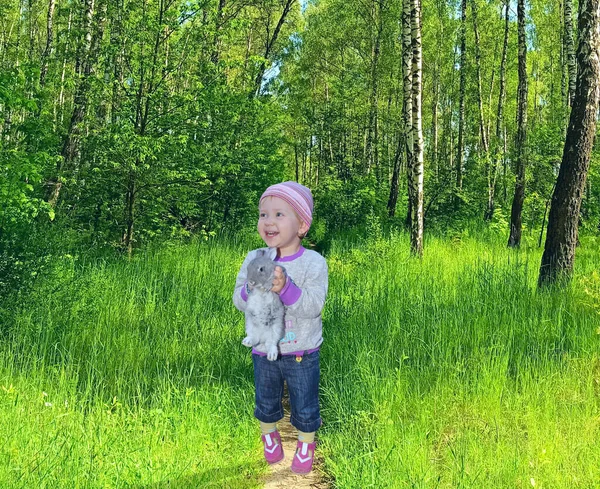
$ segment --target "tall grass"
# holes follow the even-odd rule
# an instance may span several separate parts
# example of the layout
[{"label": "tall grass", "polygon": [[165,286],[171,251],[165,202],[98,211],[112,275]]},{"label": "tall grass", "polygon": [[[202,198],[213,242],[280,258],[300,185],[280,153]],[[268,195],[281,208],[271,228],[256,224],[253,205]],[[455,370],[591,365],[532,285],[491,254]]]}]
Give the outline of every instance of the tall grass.
[{"label": "tall grass", "polygon": [[[598,240],[584,238],[578,252],[575,278],[567,289],[539,292],[535,285],[541,255],[538,249],[507,250],[494,236],[428,238],[423,261],[410,258],[407,235],[393,234],[350,243],[342,239],[330,240],[326,254],[330,271],[330,290],[324,314],[324,344],[322,350],[322,409],[325,423],[319,435],[327,476],[339,488],[466,487],[596,487],[600,476],[600,459],[596,444],[600,426],[600,363],[599,359],[600,289]],[[14,323],[5,326],[0,349],[0,488],[127,488],[260,488],[265,469],[253,409],[252,368],[248,350],[242,346],[243,316],[230,304],[233,281],[246,251],[261,244],[256,241],[230,239],[151,249],[131,260],[82,262],[66,255],[56,263],[54,275],[45,279],[18,309]]]},{"label": "tall grass", "polygon": [[41,284],[19,312],[0,349],[0,488],[191,487],[260,487],[262,472],[260,445],[252,415],[253,394],[252,367],[247,351],[241,344],[242,318],[231,305],[232,280],[244,255],[238,245],[196,243],[142,254],[130,262],[124,260],[75,265],[71,256],[64,256],[53,277]]},{"label": "tall grass", "polygon": [[597,239],[584,240],[578,252],[576,275],[571,285],[564,290],[537,291],[536,284],[541,252],[536,249],[509,251],[501,241],[470,238],[453,240],[430,238],[422,262],[409,258],[407,236],[394,235],[389,239],[375,239],[360,249],[333,248],[329,261],[332,292],[328,300],[323,379],[326,427],[322,436],[328,471],[340,488],[523,487],[598,487],[600,454],[596,443],[600,428],[600,363],[599,359],[600,307],[600,257]]}]

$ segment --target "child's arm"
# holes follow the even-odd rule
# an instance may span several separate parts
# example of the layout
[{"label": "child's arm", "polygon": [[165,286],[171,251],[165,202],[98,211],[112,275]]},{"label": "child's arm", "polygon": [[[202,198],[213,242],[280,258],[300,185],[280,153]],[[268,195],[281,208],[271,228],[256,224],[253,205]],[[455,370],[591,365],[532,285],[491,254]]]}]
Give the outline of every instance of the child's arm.
[{"label": "child's arm", "polygon": [[328,288],[328,271],[327,264],[324,258],[319,255],[319,260],[312,264],[313,268],[308,271],[305,279],[299,288],[288,276],[287,282],[280,293],[280,297],[288,312],[294,316],[300,318],[316,318],[320,316],[323,309]]},{"label": "child's arm", "polygon": [[237,276],[233,296],[233,302],[235,307],[242,312],[246,312],[247,298],[246,286],[247,274],[247,265],[254,256],[253,251],[249,252],[241,266],[240,270]]}]

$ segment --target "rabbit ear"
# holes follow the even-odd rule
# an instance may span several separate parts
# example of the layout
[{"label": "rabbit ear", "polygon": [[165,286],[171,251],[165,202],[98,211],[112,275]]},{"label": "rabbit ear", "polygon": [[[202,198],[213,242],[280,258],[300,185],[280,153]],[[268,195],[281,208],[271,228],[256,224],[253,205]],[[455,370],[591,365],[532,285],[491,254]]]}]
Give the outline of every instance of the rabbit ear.
[{"label": "rabbit ear", "polygon": [[264,256],[265,252],[266,251],[262,249],[258,249],[256,254],[256,258]]},{"label": "rabbit ear", "polygon": [[275,259],[277,255],[277,248],[269,248],[267,255],[269,259],[274,260],[276,260]]}]

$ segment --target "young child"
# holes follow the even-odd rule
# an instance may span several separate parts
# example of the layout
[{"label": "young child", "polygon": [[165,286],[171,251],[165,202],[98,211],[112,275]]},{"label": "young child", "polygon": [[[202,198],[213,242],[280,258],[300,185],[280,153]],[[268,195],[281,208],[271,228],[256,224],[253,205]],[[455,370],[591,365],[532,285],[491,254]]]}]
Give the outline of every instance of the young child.
[{"label": "young child", "polygon": [[[277,248],[276,262],[281,263],[284,268],[276,267],[272,291],[278,294],[285,308],[285,336],[280,340],[279,347],[281,353],[274,362],[267,359],[265,345],[259,344],[252,350],[255,384],[255,416],[260,422],[265,459],[271,465],[285,458],[276,424],[284,415],[282,403],[284,380],[287,384],[291,407],[291,423],[298,431],[298,441],[291,468],[295,473],[309,473],[312,469],[315,446],[315,432],[322,424],[319,408],[319,349],[323,340],[321,315],[328,288],[328,271],[325,259],[317,252],[303,248],[301,242],[308,231],[312,222],[313,198],[309,189],[295,182],[289,181],[268,187],[259,200],[258,232],[268,248]],[[245,312],[248,293],[246,275],[247,264],[255,257],[258,250],[248,252],[237,277],[233,298],[234,305],[241,311]]]}]

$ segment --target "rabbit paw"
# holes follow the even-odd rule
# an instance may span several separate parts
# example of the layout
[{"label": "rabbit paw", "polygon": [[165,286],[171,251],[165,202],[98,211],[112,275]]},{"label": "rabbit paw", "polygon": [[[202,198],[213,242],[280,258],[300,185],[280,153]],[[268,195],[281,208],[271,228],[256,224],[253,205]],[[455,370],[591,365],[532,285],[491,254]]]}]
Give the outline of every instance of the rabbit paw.
[{"label": "rabbit paw", "polygon": [[242,344],[247,347],[251,347],[253,346],[253,342],[252,342],[250,337],[248,336],[242,340]]},{"label": "rabbit paw", "polygon": [[267,359],[270,361],[274,361],[277,359],[278,355],[278,353],[277,346],[271,346],[269,349],[268,353],[267,351]]}]

